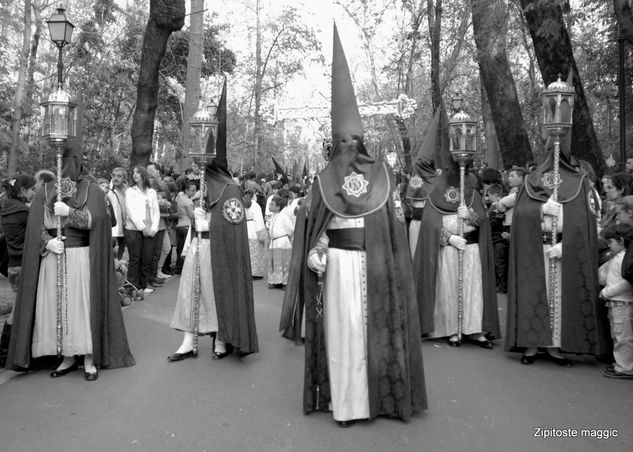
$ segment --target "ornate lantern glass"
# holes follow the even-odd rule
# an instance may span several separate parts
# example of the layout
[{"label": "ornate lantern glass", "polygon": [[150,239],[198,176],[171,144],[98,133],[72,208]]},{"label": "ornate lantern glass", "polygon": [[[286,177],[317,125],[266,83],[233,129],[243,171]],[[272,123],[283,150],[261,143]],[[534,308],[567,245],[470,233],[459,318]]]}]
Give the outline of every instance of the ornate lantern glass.
[{"label": "ornate lantern glass", "polygon": [[51,39],[59,48],[71,42],[72,34],[74,29],[74,25],[68,21],[64,13],[65,9],[61,7],[57,8],[57,12],[53,14],[47,22],[49,29]]},{"label": "ornate lantern glass", "polygon": [[542,98],[543,120],[543,126],[547,133],[552,136],[560,136],[565,135],[572,125],[575,91],[573,87],[562,81],[559,74],[558,80],[552,83],[543,91]]},{"label": "ornate lantern glass", "polygon": [[[215,157],[215,142],[217,138],[218,125],[218,121],[216,117],[217,105],[213,104],[199,110],[193,115],[192,119],[189,123],[190,131],[190,156],[196,161],[204,161],[205,159]],[[207,153],[207,143],[209,139],[213,139],[214,143],[212,153]]]},{"label": "ornate lantern glass", "polygon": [[51,144],[58,144],[67,141],[68,139],[76,136],[76,131],[77,115],[76,104],[70,101],[70,95],[61,89],[57,89],[50,94],[46,102],[41,103],[43,118],[41,131],[41,135]]},{"label": "ornate lantern glass", "polygon": [[449,122],[449,149],[454,160],[461,163],[466,163],[472,159],[476,153],[477,139],[477,122],[472,119],[465,111],[458,111]]}]

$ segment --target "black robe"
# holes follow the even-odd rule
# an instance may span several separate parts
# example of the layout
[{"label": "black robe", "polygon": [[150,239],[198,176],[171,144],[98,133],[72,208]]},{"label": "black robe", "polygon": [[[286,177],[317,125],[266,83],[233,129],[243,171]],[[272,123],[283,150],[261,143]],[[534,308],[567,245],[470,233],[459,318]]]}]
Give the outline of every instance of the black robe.
[{"label": "black robe", "polygon": [[[597,227],[595,218],[591,211],[592,189],[588,180],[571,159],[561,152],[560,171],[559,201],[563,207],[563,220],[561,278],[562,315],[561,320],[561,350],[570,353],[599,355],[608,352],[608,329],[605,304],[599,300]],[[543,184],[544,177],[551,171],[553,161],[551,154],[537,170],[526,178],[526,183],[518,195],[512,222],[508,271],[508,298],[506,344],[506,351],[521,351],[525,348],[551,345],[552,338],[543,250],[543,235],[541,225],[541,207],[551,194],[551,189]]]},{"label": "black robe", "polygon": [[[418,318],[413,279],[403,216],[397,213],[393,196],[388,196],[387,201],[380,207],[365,216],[364,228],[367,259],[367,358],[370,420],[379,415],[406,419],[427,408],[426,392]],[[304,412],[309,413],[316,410],[316,386],[320,386],[319,411],[329,411],[330,389],[324,333],[317,342],[319,328],[323,332],[323,321],[316,314],[316,299],[318,292],[317,275],[307,267],[307,252],[314,246],[333,215],[322,198],[317,180],[313,187],[305,237],[296,234],[294,241],[295,258],[302,249],[301,258],[294,259],[289,278],[288,287],[301,291],[301,295],[292,299],[305,301],[305,339]],[[300,336],[301,322],[285,322],[281,325],[285,337],[296,339]],[[389,173],[388,179],[394,189],[393,176]],[[294,312],[300,314],[301,309],[297,307]]]},{"label": "black robe", "polygon": [[[115,368],[133,366],[135,361],[130,351],[118,294],[114,268],[111,235],[112,226],[106,213],[106,206],[103,193],[97,184],[83,179],[76,183],[78,191],[73,200],[73,207],[78,208],[85,207],[90,211],[92,223],[89,235],[90,247],[90,316],[94,364],[99,368]],[[10,342],[6,368],[18,370],[28,369],[32,362],[31,348],[40,262],[41,243],[40,234],[44,219],[44,206],[55,202],[55,184],[51,182],[37,193],[31,205],[24,245],[19,288],[14,309],[14,319]],[[48,201],[45,193],[49,193]]]},{"label": "black robe", "polygon": [[218,339],[232,346],[237,353],[243,355],[259,352],[255,320],[251,268],[246,219],[241,190],[231,177],[211,167],[207,167],[207,204],[210,208],[211,218],[209,226],[210,237],[211,262],[214,294],[218,320]]}]

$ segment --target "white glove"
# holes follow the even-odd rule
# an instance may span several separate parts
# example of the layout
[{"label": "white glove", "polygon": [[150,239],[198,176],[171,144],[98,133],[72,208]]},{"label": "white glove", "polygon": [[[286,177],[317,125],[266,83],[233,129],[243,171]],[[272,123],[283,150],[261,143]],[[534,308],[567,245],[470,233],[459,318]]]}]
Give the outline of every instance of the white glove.
[{"label": "white glove", "polygon": [[470,216],[468,207],[464,206],[460,206],[457,211],[458,217],[458,218],[465,219],[469,218],[469,216]]},{"label": "white glove", "polygon": [[194,216],[204,218],[206,215],[206,211],[202,208],[198,206],[194,208]]},{"label": "white glove", "polygon": [[561,208],[561,204],[555,201],[553,201],[551,196],[543,206],[542,208],[543,214],[558,217],[560,213]]},{"label": "white glove", "polygon": [[69,215],[70,211],[71,208],[65,203],[60,201],[54,203],[54,213],[55,215],[65,217]]},{"label": "white glove", "polygon": [[206,213],[203,208],[197,207],[194,210],[194,227],[197,232],[204,232],[209,231],[209,221],[207,220]]},{"label": "white glove", "polygon": [[47,244],[46,243],[46,248],[50,251],[55,254],[62,254],[64,251],[64,242],[61,240],[57,238],[52,238],[54,239],[49,240]]},{"label": "white glove", "polygon": [[551,259],[561,259],[562,257],[562,243],[559,243],[552,247],[551,247],[547,250],[548,258]]},{"label": "white glove", "polygon": [[321,273],[325,272],[327,263],[327,255],[321,250],[314,248],[309,252],[308,263],[308,267],[317,273]]},{"label": "white glove", "polygon": [[464,250],[466,246],[466,239],[463,238],[458,235],[451,235],[448,240],[449,244],[458,249],[459,250]]}]

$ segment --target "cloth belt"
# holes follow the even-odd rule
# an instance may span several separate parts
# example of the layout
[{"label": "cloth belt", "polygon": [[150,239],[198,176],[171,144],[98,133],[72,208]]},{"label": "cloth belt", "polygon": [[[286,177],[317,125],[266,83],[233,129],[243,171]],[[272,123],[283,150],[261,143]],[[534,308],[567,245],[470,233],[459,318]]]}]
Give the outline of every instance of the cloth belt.
[{"label": "cloth belt", "polygon": [[341,229],[330,229],[326,231],[329,240],[328,245],[331,248],[335,248],[347,250],[365,251],[365,239],[364,228],[343,228]]},{"label": "cloth belt", "polygon": [[476,229],[472,231],[467,233],[464,233],[463,237],[466,241],[466,244],[477,244],[479,241],[479,229]]},{"label": "cloth belt", "polygon": [[[89,230],[82,230],[71,228],[62,230],[62,235],[66,237],[64,242],[65,248],[76,248],[89,246],[90,242],[89,240],[90,232]],[[53,237],[57,237],[57,229],[47,229],[47,233]]]},{"label": "cloth belt", "polygon": [[413,220],[421,220],[424,208],[420,207],[412,207],[411,214],[412,221]]},{"label": "cloth belt", "polygon": [[[551,237],[551,233],[545,233],[544,231],[543,236],[543,243],[544,245],[547,244],[551,245],[552,243]],[[557,233],[556,238],[556,243],[561,243],[562,241],[562,233]]]},{"label": "cloth belt", "polygon": [[629,306],[633,304],[633,302],[629,302],[616,300],[606,300],[605,306],[608,307],[613,307],[615,308],[620,307],[624,307]]}]

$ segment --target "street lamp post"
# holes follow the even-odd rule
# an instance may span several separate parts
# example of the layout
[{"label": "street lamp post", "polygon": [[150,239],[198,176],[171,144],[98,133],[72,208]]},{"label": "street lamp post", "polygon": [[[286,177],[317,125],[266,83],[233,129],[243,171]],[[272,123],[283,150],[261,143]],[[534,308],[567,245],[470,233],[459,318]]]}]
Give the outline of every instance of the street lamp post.
[{"label": "street lamp post", "polygon": [[[559,167],[560,151],[560,139],[571,131],[572,124],[575,92],[574,88],[561,80],[560,73],[557,80],[551,84],[542,92],[543,127],[547,134],[554,139],[554,156],[551,186],[552,186],[552,201],[558,201],[558,187],[560,183]],[[550,324],[553,332],[557,308],[555,303],[558,280],[557,268],[555,259],[550,259],[549,271],[550,275],[549,296]],[[556,246],[558,228],[557,217],[552,216],[551,246]]]},{"label": "street lamp post", "polygon": [[[216,115],[218,105],[212,104],[204,108],[199,110],[193,115],[192,119],[189,123],[190,133],[189,154],[192,158],[202,169],[202,173],[200,179],[200,207],[204,209],[206,175],[205,171],[207,160],[215,156],[216,149],[215,144],[217,141],[218,121]],[[193,340],[193,353],[197,356],[198,346],[199,314],[200,309],[201,287],[200,262],[200,248],[202,237],[202,231],[197,231],[197,242],[195,250],[194,273],[194,294],[191,306],[191,312]],[[213,139],[213,149],[212,153],[207,153],[207,141]]]},{"label": "street lamp post", "polygon": [[[63,72],[62,49],[65,45],[70,43],[74,26],[66,18],[64,11],[60,6],[47,22],[52,40],[58,47],[58,63],[57,86],[49,96],[47,101],[41,104],[43,114],[42,135],[56,152],[57,179],[56,188],[56,197],[58,202],[62,201],[62,150],[68,139],[76,136],[76,104],[70,101],[70,95],[63,90]],[[57,327],[56,331],[57,347],[57,355],[62,356],[62,308],[65,295],[64,286],[64,272],[65,253],[57,254]],[[57,216],[56,221],[57,239],[62,240],[62,224],[61,217]]]},{"label": "street lamp post", "polygon": [[[456,112],[449,122],[449,149],[454,160],[459,164],[460,170],[460,186],[459,191],[460,203],[460,207],[465,207],[465,171],[467,166],[472,160],[476,152],[477,123],[467,113],[462,110],[463,99],[457,95],[452,101],[454,109]],[[458,341],[461,341],[463,328],[464,294],[464,250],[459,249],[458,252],[458,322],[457,329]],[[463,238],[464,230],[464,224],[463,219],[459,219],[459,235]]]}]

